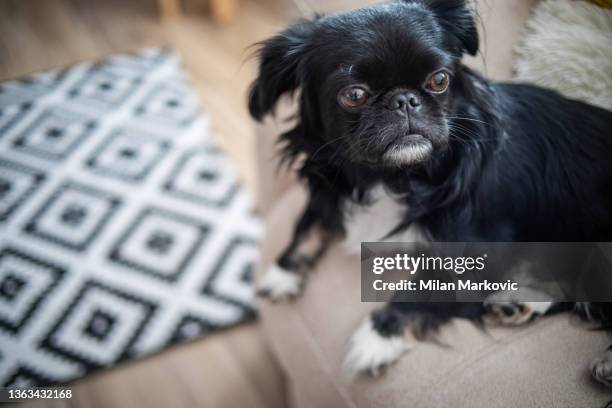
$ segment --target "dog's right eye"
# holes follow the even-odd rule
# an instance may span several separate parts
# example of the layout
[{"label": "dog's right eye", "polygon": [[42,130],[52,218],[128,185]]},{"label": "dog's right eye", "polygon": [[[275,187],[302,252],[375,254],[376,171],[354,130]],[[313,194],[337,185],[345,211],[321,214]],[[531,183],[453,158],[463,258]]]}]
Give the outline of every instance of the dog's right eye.
[{"label": "dog's right eye", "polygon": [[338,97],[339,103],[343,106],[347,108],[356,108],[364,104],[368,97],[368,92],[364,88],[357,86],[349,86],[340,91]]}]

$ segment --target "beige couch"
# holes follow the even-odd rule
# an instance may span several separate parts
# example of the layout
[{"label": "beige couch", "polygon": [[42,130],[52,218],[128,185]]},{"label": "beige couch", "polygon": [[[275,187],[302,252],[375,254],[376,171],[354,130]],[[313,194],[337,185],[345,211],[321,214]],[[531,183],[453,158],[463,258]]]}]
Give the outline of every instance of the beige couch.
[{"label": "beige couch", "polygon": [[[268,339],[287,377],[292,406],[301,407],[600,407],[611,398],[610,391],[595,383],[589,376],[588,363],[604,350],[610,340],[604,333],[585,330],[584,324],[566,315],[545,318],[522,328],[491,328],[485,332],[464,321],[458,320],[442,330],[442,340],[451,346],[447,347],[425,342],[407,354],[380,378],[350,378],[340,369],[348,339],[368,311],[381,305],[360,302],[359,259],[346,254],[338,247],[332,249],[312,274],[301,297],[290,303],[276,304],[260,301],[260,314]],[[273,121],[258,128],[260,168],[260,206],[267,219],[267,237],[264,243],[262,269],[269,265],[288,242],[292,227],[305,201],[305,194],[285,172],[274,175],[275,163],[272,144],[280,129]],[[510,79],[512,50],[535,0],[481,0],[479,6],[484,29],[482,36],[482,56],[467,62],[496,79]]]}]

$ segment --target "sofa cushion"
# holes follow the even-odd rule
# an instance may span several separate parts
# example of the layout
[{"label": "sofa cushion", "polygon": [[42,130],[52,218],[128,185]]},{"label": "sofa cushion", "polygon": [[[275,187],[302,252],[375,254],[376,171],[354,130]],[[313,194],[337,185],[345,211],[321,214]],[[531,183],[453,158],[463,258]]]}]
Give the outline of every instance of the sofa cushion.
[{"label": "sofa cushion", "polygon": [[[610,340],[605,333],[587,330],[588,325],[567,314],[544,318],[527,326],[516,328],[489,328],[484,332],[468,321],[457,320],[443,328],[440,339],[445,346],[429,342],[420,343],[380,378],[349,378],[341,367],[349,337],[369,311],[382,304],[360,302],[359,257],[347,255],[340,245],[335,245],[310,276],[301,297],[290,303],[272,304],[264,300],[259,302],[261,317],[271,344],[286,371],[295,396],[296,406],[328,407],[415,406],[421,407],[464,406],[504,407],[510,404],[522,407],[598,407],[610,398],[609,391],[590,379],[588,363],[606,348]],[[295,221],[306,199],[301,188],[296,187],[287,192],[269,214],[267,236],[264,246],[262,268],[268,266],[288,241]]]}]

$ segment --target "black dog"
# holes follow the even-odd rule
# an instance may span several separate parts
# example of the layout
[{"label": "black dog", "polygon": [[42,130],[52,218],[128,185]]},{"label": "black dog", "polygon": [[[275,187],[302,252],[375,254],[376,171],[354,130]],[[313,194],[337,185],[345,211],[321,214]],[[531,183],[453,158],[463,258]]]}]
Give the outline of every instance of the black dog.
[{"label": "black dog", "polygon": [[[299,176],[306,182],[311,197],[289,245],[263,279],[259,292],[276,300],[298,294],[306,273],[334,239],[352,235],[349,225],[360,207],[393,205],[379,213],[392,220],[375,240],[387,235],[399,240],[474,241],[612,241],[612,113],[535,86],[492,82],[461,64],[462,54],[477,54],[478,38],[473,13],[464,0],[404,0],[301,22],[261,44],[260,72],[251,89],[249,108],[256,120],[272,111],[280,95],[300,89],[299,123],[282,136],[284,159],[290,163],[300,158]],[[454,317],[479,320],[487,310],[482,303],[432,304],[391,302],[368,318],[354,336],[347,361],[357,371],[373,371],[396,360],[407,346],[402,336],[406,327],[421,336]],[[502,322],[516,325],[558,307],[550,301],[527,304],[513,303],[502,309],[492,308]],[[584,313],[610,325],[612,309],[607,303],[576,305]],[[595,362],[593,368],[596,379],[609,384],[612,380],[612,352]],[[381,196],[391,200],[383,205]],[[370,223],[382,228],[383,222]]]}]

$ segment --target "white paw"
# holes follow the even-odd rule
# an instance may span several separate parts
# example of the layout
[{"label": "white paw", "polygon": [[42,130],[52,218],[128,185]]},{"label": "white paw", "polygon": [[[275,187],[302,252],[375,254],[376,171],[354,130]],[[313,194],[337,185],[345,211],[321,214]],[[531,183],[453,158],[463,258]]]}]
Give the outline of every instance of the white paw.
[{"label": "white paw", "polygon": [[521,292],[521,297],[529,296],[535,299],[543,299],[543,301],[528,302],[516,299],[517,295],[515,292],[496,292],[489,296],[484,302],[484,307],[487,312],[487,318],[493,322],[505,325],[521,325],[527,323],[544,314],[554,305],[554,302],[546,295],[534,290],[531,294],[525,291]]},{"label": "white paw", "polygon": [[351,338],[349,344],[349,350],[344,361],[344,368],[350,375],[365,374],[378,375],[382,369],[398,360],[403,353],[412,348],[412,344],[408,342],[399,336],[385,337],[378,333],[373,327],[371,318],[367,318],[358,329]]},{"label": "white paw", "polygon": [[607,350],[604,354],[594,359],[591,364],[591,370],[593,378],[603,384],[607,386],[612,387],[612,350]]},{"label": "white paw", "polygon": [[269,268],[264,275],[259,283],[257,291],[258,295],[269,298],[272,300],[283,300],[297,296],[301,290],[303,279],[301,275],[297,273],[285,270],[274,263]]}]

